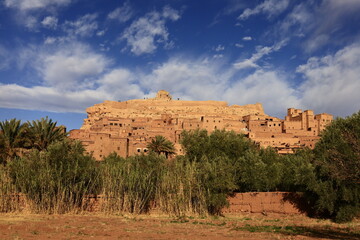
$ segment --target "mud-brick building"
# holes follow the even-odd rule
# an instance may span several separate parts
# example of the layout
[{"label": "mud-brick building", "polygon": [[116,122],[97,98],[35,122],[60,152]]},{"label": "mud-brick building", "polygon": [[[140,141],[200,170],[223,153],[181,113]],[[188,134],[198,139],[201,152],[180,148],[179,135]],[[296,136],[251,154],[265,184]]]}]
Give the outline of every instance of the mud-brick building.
[{"label": "mud-brick building", "polygon": [[295,149],[305,147],[313,148],[319,137],[320,132],[332,121],[332,115],[324,113],[315,115],[312,110],[303,110],[290,108],[284,120],[266,115],[260,103],[241,106],[237,105],[228,106],[227,102],[219,101],[193,101],[173,100],[168,92],[160,90],[155,98],[130,100],[121,102],[109,101],[95,105],[86,109],[88,115],[81,129],[70,131],[70,138],[81,140],[88,151],[93,153],[94,157],[99,160],[113,152],[117,152],[121,156],[125,157],[149,151],[146,147],[149,141],[157,135],[162,135],[174,143],[178,154],[182,154],[183,150],[180,144],[180,135],[183,130],[205,129],[210,132],[217,129],[229,130],[244,134],[264,148],[270,146],[276,148],[279,153],[292,153]]}]

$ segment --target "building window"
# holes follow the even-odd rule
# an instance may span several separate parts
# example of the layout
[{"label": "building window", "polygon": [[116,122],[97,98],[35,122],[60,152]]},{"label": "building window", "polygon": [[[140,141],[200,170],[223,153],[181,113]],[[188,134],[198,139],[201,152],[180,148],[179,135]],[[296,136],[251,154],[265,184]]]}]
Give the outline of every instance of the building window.
[{"label": "building window", "polygon": [[141,148],[137,148],[137,152],[140,153],[141,152]]},{"label": "building window", "polygon": [[148,149],[146,148],[143,149],[144,152],[148,152]]}]

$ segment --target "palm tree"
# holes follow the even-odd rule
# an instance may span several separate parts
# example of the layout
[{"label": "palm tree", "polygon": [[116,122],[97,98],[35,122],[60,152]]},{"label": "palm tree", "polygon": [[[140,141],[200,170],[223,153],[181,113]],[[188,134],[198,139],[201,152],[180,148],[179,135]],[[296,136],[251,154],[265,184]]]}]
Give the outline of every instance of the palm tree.
[{"label": "palm tree", "polygon": [[63,140],[66,136],[67,135],[64,127],[61,126],[59,127],[56,126],[57,122],[54,122],[46,117],[47,118],[42,118],[39,120],[28,122],[28,130],[27,128],[28,135],[28,139],[29,137],[31,147],[35,148],[41,151],[47,149],[47,148],[50,144],[54,142]]},{"label": "palm tree", "polygon": [[18,155],[23,147],[24,147],[25,139],[25,132],[26,126],[25,124],[21,124],[21,120],[12,119],[0,122],[0,154],[5,163],[11,159],[12,159]]},{"label": "palm tree", "polygon": [[160,135],[156,135],[154,139],[152,139],[150,143],[148,143],[147,147],[149,150],[154,152],[160,155],[160,154],[164,153],[167,159],[169,155],[175,154],[175,148],[173,143],[164,137]]}]

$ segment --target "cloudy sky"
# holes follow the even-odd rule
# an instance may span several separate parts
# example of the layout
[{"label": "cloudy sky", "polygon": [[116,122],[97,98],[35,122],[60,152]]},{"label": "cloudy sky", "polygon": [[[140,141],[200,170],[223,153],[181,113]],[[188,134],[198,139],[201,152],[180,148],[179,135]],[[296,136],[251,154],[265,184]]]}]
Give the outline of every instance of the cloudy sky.
[{"label": "cloudy sky", "polygon": [[141,99],[154,96],[159,89],[166,89],[175,98],[186,100],[223,100],[231,104],[263,103],[266,114],[283,118],[288,107],[311,109],[318,113],[324,112],[344,117],[360,110],[360,0],[145,0],[0,0],[0,120],[16,118],[26,121],[48,116],[71,129],[80,127],[87,107],[105,100],[116,100]]}]

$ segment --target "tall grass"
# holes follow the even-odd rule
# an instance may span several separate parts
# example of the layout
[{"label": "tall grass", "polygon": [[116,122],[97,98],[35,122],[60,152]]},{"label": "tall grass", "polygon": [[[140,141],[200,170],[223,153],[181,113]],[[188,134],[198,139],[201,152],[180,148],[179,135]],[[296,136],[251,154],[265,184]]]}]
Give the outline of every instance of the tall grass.
[{"label": "tall grass", "polygon": [[187,158],[181,156],[176,159],[168,162],[164,165],[162,178],[157,188],[156,195],[156,207],[163,212],[168,214],[182,216],[180,215],[196,214],[203,215],[207,214],[206,199],[203,186],[199,178],[198,163],[194,162],[190,162]]},{"label": "tall grass", "polygon": [[158,184],[161,180],[162,174],[162,167],[165,159],[154,154],[134,156],[124,159],[115,154],[112,154],[107,157],[102,165],[103,191],[104,201],[102,205],[102,210],[106,212],[121,212],[136,213],[136,214],[149,212],[155,200],[155,195]]},{"label": "tall grass", "polygon": [[23,206],[23,204],[21,204],[21,200],[24,200],[20,196],[16,190],[15,186],[12,182],[10,177],[8,169],[6,168],[2,165],[0,165],[0,212],[12,212],[21,210]]},{"label": "tall grass", "polygon": [[101,183],[100,173],[91,156],[84,154],[84,150],[80,144],[76,142],[63,141],[52,145],[45,151],[34,150],[27,156],[20,159],[13,160],[9,165],[11,177],[16,190],[26,195],[27,202],[32,212],[39,213],[55,213],[78,212],[86,209],[86,201],[83,201],[84,197],[91,194],[95,194],[100,191]]},{"label": "tall grass", "polygon": [[148,213],[153,209],[167,214],[180,216],[185,215],[196,215],[219,214],[221,209],[226,205],[227,194],[233,189],[231,179],[226,176],[227,167],[223,164],[224,160],[210,161],[205,158],[200,161],[191,161],[184,155],[168,161],[164,156],[153,153],[122,158],[115,154],[111,154],[100,163],[95,161],[93,157],[85,153],[83,147],[78,142],[62,141],[51,145],[44,151],[33,150],[21,158],[14,159],[4,167],[0,168],[0,195],[5,196],[0,199],[1,211],[11,211],[21,209],[21,203],[14,201],[13,194],[22,193],[29,210],[34,213],[56,213],[79,212],[89,210],[91,203],[91,196],[101,195],[97,210],[109,213],[132,213],[137,214]]}]

